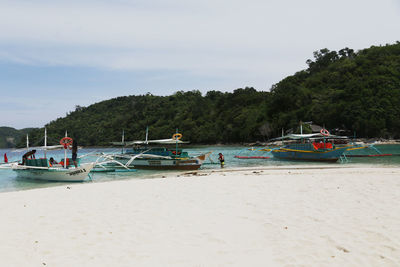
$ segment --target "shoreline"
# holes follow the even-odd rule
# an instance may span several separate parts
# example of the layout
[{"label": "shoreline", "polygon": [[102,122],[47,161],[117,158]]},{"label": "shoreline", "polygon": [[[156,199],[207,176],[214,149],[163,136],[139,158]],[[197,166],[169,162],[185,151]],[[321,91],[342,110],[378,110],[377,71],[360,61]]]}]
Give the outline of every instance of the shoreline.
[{"label": "shoreline", "polygon": [[[263,165],[258,165],[242,167],[226,167],[222,169],[218,168],[214,169],[205,169],[181,171],[177,170],[156,171],[155,173],[148,174],[144,174],[140,176],[133,176],[122,179],[117,179],[97,180],[96,178],[97,174],[93,175],[93,181],[88,178],[82,182],[55,182],[30,179],[24,179],[24,180],[33,184],[32,187],[11,188],[8,190],[0,191],[0,195],[6,193],[24,191],[71,186],[104,183],[109,183],[123,181],[157,179],[172,178],[198,176],[207,176],[215,174],[224,173],[260,172],[269,171],[282,171],[305,170],[343,169],[360,168],[397,168],[399,165],[377,164],[371,165],[367,163],[358,163],[354,164],[350,163],[342,164],[304,162],[303,164],[289,165],[271,165],[267,166]],[[38,183],[39,186],[35,186],[34,183]]]},{"label": "shoreline", "polygon": [[0,233],[3,241],[0,245],[0,263],[5,266],[198,266],[285,266],[289,265],[324,266],[395,266],[400,258],[400,179],[400,168],[392,166],[369,166],[352,166],[346,165],[253,167],[160,174],[154,179],[133,179],[108,182],[74,184],[45,188],[1,193],[0,197],[3,207],[0,211]]}]

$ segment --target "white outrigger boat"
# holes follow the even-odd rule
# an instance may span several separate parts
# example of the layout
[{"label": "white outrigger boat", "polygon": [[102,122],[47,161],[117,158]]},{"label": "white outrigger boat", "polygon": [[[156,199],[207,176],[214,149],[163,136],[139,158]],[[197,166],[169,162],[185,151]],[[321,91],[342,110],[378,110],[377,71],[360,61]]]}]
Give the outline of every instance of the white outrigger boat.
[{"label": "white outrigger boat", "polygon": [[[90,177],[90,172],[96,164],[95,162],[79,164],[79,159],[77,159],[78,167],[74,166],[72,159],[67,158],[67,149],[70,144],[72,144],[72,138],[65,137],[60,140],[61,145],[53,146],[47,146],[47,142],[46,129],[45,132],[45,143],[43,147],[33,147],[29,149],[44,150],[44,158],[33,158],[24,160],[23,163],[15,162],[0,165],[0,168],[4,168],[11,169],[16,172],[18,177],[23,178],[51,181],[68,182],[79,182],[83,181],[88,177]],[[53,164],[46,158],[46,151],[49,150],[59,149],[64,147],[64,158],[61,162],[61,164]],[[29,142],[27,137],[27,148],[29,148]]]}]

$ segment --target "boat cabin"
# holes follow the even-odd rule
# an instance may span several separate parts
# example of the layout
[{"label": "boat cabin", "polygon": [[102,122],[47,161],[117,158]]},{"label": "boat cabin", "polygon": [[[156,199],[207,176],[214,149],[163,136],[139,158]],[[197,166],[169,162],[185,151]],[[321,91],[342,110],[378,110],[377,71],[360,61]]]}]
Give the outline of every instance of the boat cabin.
[{"label": "boat cabin", "polygon": [[[26,159],[25,165],[27,166],[42,167],[49,167],[64,166],[64,159],[63,159],[54,166],[50,166],[49,160],[46,158],[40,158],[38,159]],[[67,158],[67,167],[74,166],[72,159],[73,158]],[[79,157],[76,161],[79,167],[80,161]]]},{"label": "boat cabin", "polygon": [[189,157],[188,152],[186,152],[181,149],[172,149],[164,147],[153,147],[151,148],[135,148],[126,150],[126,153],[131,154],[139,154],[143,153],[144,155],[148,154],[162,156],[175,158],[176,157],[185,158]]}]

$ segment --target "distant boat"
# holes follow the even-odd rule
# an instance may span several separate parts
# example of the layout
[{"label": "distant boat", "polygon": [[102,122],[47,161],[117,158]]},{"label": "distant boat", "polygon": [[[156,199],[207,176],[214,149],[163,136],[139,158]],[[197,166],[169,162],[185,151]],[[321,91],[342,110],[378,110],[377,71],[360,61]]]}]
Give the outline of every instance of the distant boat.
[{"label": "distant boat", "polygon": [[336,162],[341,157],[346,150],[354,147],[355,146],[346,144],[336,145],[333,141],[333,139],[344,139],[348,137],[334,136],[330,136],[328,130],[322,129],[320,133],[308,134],[292,134],[276,139],[287,140],[291,140],[291,142],[277,149],[272,150],[271,153],[275,158],[287,160],[307,161]]}]

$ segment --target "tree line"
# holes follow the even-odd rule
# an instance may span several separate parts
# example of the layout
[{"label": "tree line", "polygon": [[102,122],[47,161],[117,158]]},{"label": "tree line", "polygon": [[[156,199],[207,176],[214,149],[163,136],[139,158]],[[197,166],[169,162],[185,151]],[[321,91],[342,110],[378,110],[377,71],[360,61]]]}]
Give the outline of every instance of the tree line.
[{"label": "tree line", "polygon": [[16,146],[16,143],[26,136],[27,133],[31,132],[34,128],[27,128],[18,130],[10,127],[0,127],[0,148],[11,148]]},{"label": "tree line", "polygon": [[[323,125],[328,129],[342,129],[351,133],[356,133],[358,137],[400,138],[400,42],[383,46],[374,46],[358,51],[347,48],[337,51],[324,49],[314,52],[314,59],[306,61],[308,68],[285,78],[276,84],[268,91],[259,91],[250,87],[236,89],[232,92],[209,91],[203,95],[200,91],[179,91],[169,96],[156,96],[149,93],[144,95],[119,97],[94,104],[87,107],[78,106],[64,118],[59,118],[47,124],[49,139],[56,143],[68,130],[69,136],[77,139],[80,145],[93,146],[104,146],[121,139],[121,132],[125,131],[125,138],[131,140],[144,140],[145,130],[149,126],[149,139],[169,138],[178,129],[184,139],[196,144],[237,143],[263,141],[280,135],[282,129],[296,129],[300,121],[312,121],[316,124]],[[37,143],[43,139],[43,129],[36,129],[30,132],[30,139]],[[21,140],[19,145],[23,146],[25,141]]]}]

